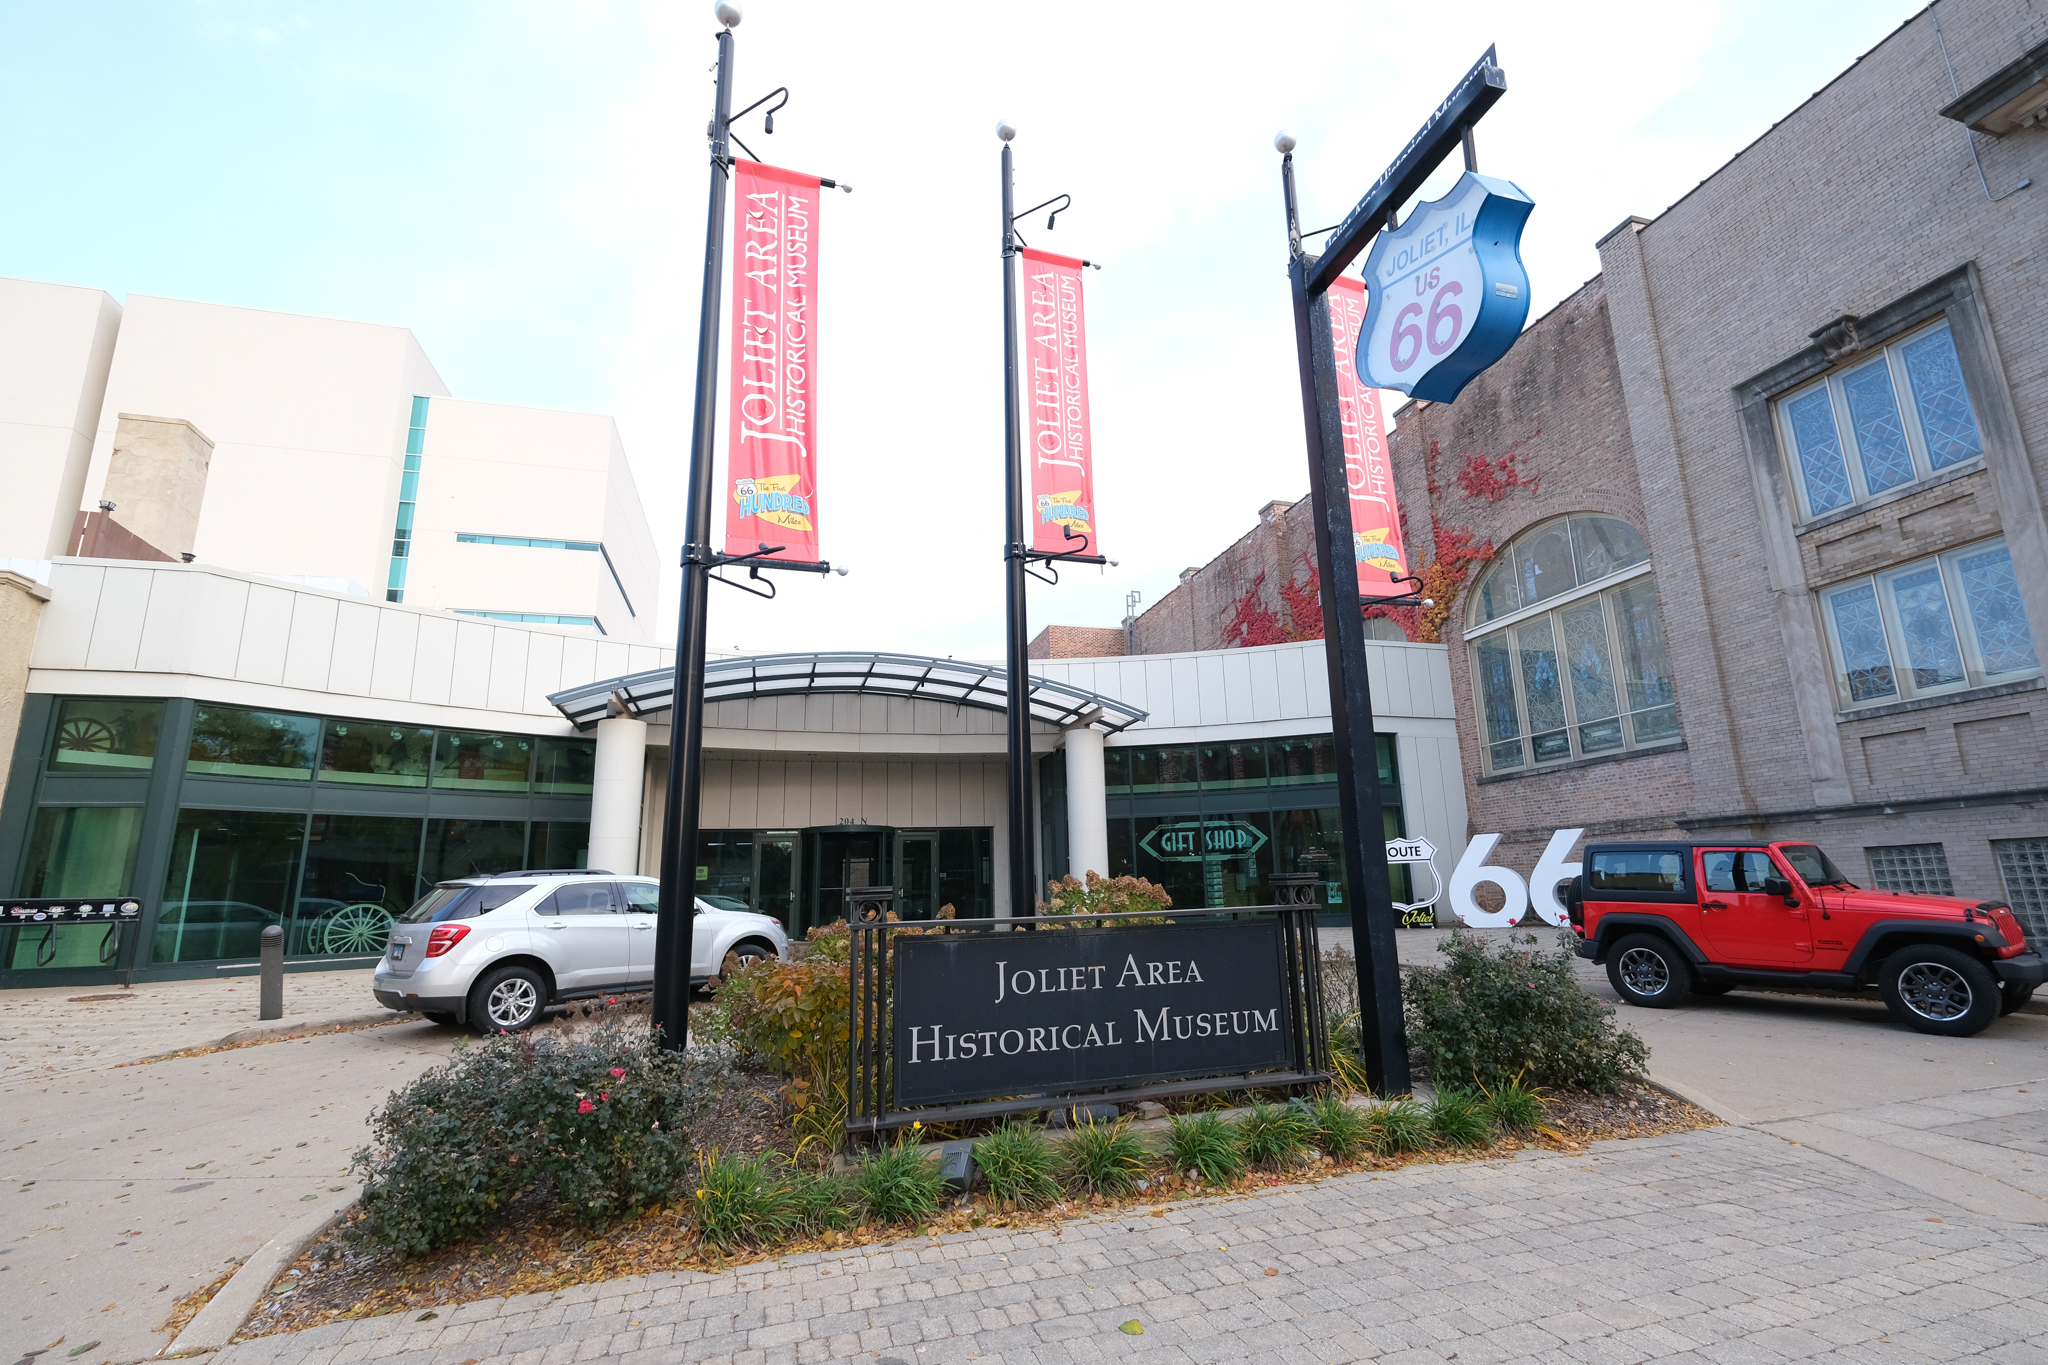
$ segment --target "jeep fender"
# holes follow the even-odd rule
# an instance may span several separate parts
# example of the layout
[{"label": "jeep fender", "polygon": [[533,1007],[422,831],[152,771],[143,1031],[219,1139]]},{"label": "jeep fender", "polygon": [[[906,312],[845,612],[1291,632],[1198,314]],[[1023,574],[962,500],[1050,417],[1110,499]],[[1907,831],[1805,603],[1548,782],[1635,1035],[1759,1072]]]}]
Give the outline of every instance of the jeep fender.
[{"label": "jeep fender", "polygon": [[1845,962],[1843,970],[1853,976],[1861,977],[1867,969],[1874,972],[1878,963],[1897,949],[1918,942],[1933,942],[1984,957],[1988,944],[1977,942],[1977,936],[1991,927],[1979,924],[1918,918],[1897,918],[1877,921],[1868,926]]},{"label": "jeep fender", "polygon": [[1604,960],[1611,945],[1617,938],[1629,932],[1646,931],[1659,933],[1671,940],[1693,965],[1709,964],[1710,959],[1673,920],[1661,915],[1641,912],[1622,912],[1601,915],[1592,958],[1596,963]]}]

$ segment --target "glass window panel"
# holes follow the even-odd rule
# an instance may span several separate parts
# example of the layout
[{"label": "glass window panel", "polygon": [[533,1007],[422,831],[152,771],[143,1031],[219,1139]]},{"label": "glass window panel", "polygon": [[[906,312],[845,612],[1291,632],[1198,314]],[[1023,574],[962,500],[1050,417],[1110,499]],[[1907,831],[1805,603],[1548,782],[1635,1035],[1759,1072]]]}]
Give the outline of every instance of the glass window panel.
[{"label": "glass window panel", "polygon": [[1932,467],[1939,470],[1981,455],[1983,448],[1950,330],[1944,326],[1903,346],[1903,354]]},{"label": "glass window panel", "polygon": [[2017,587],[2016,576],[2008,548],[2002,542],[1988,548],[1964,553],[1956,558],[1956,566],[1971,619],[1983,672],[1988,676],[2039,667],[2039,658]]},{"label": "glass window panel", "polygon": [[438,787],[472,790],[520,791],[528,790],[534,743],[532,738],[520,735],[439,730],[435,745],[433,784]]},{"label": "glass window panel", "polygon": [[1396,735],[1379,733],[1375,737],[1378,782],[1381,788],[1383,806],[1398,806],[1402,800],[1396,751]]},{"label": "glass window panel", "polygon": [[1126,792],[1130,786],[1131,751],[1123,748],[1110,747],[1105,749],[1105,779],[1106,789],[1111,792]]},{"label": "glass window panel", "polygon": [[1598,597],[1577,602],[1560,613],[1565,649],[1571,680],[1573,707],[1578,722],[1581,751],[1588,754],[1622,748],[1623,742],[1605,611]]},{"label": "glass window panel", "polygon": [[435,732],[431,728],[352,720],[327,720],[323,731],[320,780],[379,785],[425,787]]},{"label": "glass window panel", "polygon": [[1872,873],[1872,882],[1876,889],[1947,896],[1955,893],[1944,845],[1940,843],[1866,847]]},{"label": "glass window panel", "polygon": [[20,877],[24,897],[93,896],[127,896],[138,890],[131,885],[142,819],[141,807],[43,807],[36,812],[26,859]]},{"label": "glass window panel", "polygon": [[1825,384],[1785,404],[1810,512],[1816,515],[1850,503],[1852,495],[1829,393]]},{"label": "glass window panel", "polygon": [[514,871],[525,867],[526,827],[524,820],[482,820],[437,818],[428,820],[420,876],[423,886],[446,880]]},{"label": "glass window panel", "polygon": [[[1240,907],[1273,903],[1267,879],[1272,869],[1271,815],[1265,811],[1206,812],[1200,817],[1172,816],[1140,821],[1140,859],[1163,869],[1176,909]],[[1163,823],[1190,829],[1194,837],[1174,845],[1155,837],[1152,845],[1167,856],[1154,856],[1144,848],[1143,833]]]},{"label": "glass window panel", "polygon": [[1328,735],[1284,739],[1267,742],[1269,780],[1274,785],[1297,785],[1336,781],[1336,760],[1333,737]]},{"label": "glass window panel", "polygon": [[1529,534],[1515,544],[1515,561],[1518,569],[1520,594],[1526,606],[1572,590],[1578,586],[1568,522],[1560,520]]},{"label": "glass window panel", "polygon": [[1889,363],[1883,356],[1845,374],[1841,381],[1868,492],[1875,493],[1912,481],[1916,474],[1893,389]]},{"label": "glass window panel", "polygon": [[1258,787],[1266,785],[1266,763],[1265,746],[1258,742],[1206,745],[1199,748],[1200,781],[1204,789]]},{"label": "glass window panel", "polygon": [[1158,751],[1155,747],[1129,749],[1129,786],[1132,793],[1158,791]]},{"label": "glass window panel", "polygon": [[1477,590],[1478,622],[1489,621],[1520,609],[1523,604],[1512,550],[1505,550],[1497,555],[1495,564],[1482,579]]},{"label": "glass window panel", "polygon": [[1840,663],[1853,704],[1897,695],[1889,651],[1873,587],[1865,582],[1827,596],[1841,657]]},{"label": "glass window panel", "polygon": [[157,700],[66,698],[59,702],[56,728],[48,765],[52,772],[111,772],[147,770],[152,764],[162,719],[163,701]]},{"label": "glass window panel", "polygon": [[187,772],[265,778],[307,779],[312,776],[319,739],[320,721],[312,717],[202,705],[196,709]]},{"label": "glass window panel", "polygon": [[1159,791],[1193,791],[1198,786],[1196,752],[1192,746],[1177,746],[1159,749],[1158,786]]},{"label": "glass window panel", "polygon": [[593,740],[542,738],[537,741],[534,791],[540,793],[571,794],[590,794],[593,789],[596,744]]},{"label": "glass window panel", "polygon": [[1654,580],[1646,578],[1618,587],[1609,593],[1619,637],[1620,658],[1626,702],[1637,745],[1676,738],[1679,733],[1675,705],[1675,685],[1670,668]]},{"label": "glass window panel", "polygon": [[287,939],[287,952],[307,956],[364,956],[382,953],[392,919],[433,888],[434,878],[420,876],[422,821],[416,818],[315,813],[311,818],[305,863],[296,909]]},{"label": "glass window panel", "polygon": [[1891,577],[1888,586],[1898,618],[1915,690],[1921,690],[1950,685],[1964,681],[1963,665],[1939,568],[1933,564]]},{"label": "glass window panel", "polygon": [[[755,836],[752,830],[713,829],[700,831],[696,866],[693,870],[695,894],[729,897],[751,906],[755,905],[754,868]],[[631,869],[612,868],[612,872],[630,872]]]},{"label": "glass window panel", "polygon": [[[1316,900],[1325,909],[1347,910],[1344,853],[1340,812],[1334,808],[1273,811],[1273,870],[1277,872],[1313,872],[1317,874]],[[1396,889],[1395,899],[1405,901],[1411,899]]]},{"label": "glass window panel", "polygon": [[[156,964],[228,959],[255,960],[263,927],[285,924],[296,888],[306,823],[304,815],[269,812],[183,810],[179,813],[151,954]],[[287,953],[295,948],[288,930]]]},{"label": "glass window panel", "polygon": [[1546,616],[1515,629],[1518,662],[1532,748],[1537,762],[1562,760],[1571,757],[1562,681],[1551,619]]},{"label": "glass window panel", "polygon": [[1131,820],[1121,816],[1111,816],[1108,821],[1108,830],[1110,857],[1110,873],[1112,877],[1130,875],[1135,875],[1135,843]]},{"label": "glass window panel", "polygon": [[[589,822],[585,821],[534,821],[530,827],[527,860],[528,867],[540,870],[578,869],[588,867]],[[627,872],[631,869],[609,869],[615,872]]]},{"label": "glass window panel", "polygon": [[1161,837],[1148,838],[1163,824],[1183,825],[1198,818],[1190,815],[1138,816],[1135,821],[1136,844],[1134,858],[1136,875],[1163,887],[1171,897],[1173,908],[1199,908],[1204,905],[1203,862],[1163,858],[1153,851],[1161,845]]},{"label": "glass window panel", "polygon": [[1513,686],[1511,654],[1506,630],[1483,638],[1474,649],[1477,683],[1485,725],[1490,767],[1495,771],[1521,767],[1524,762],[1520,719]]},{"label": "glass window panel", "polygon": [[1607,517],[1572,517],[1569,524],[1579,585],[1583,586],[1649,560],[1649,551],[1641,535],[1625,521]]},{"label": "glass window panel", "polygon": [[[952,905],[957,919],[986,918],[993,914],[991,852],[993,833],[991,827],[941,829],[938,838],[938,893],[940,906]],[[1111,820],[1111,827],[1128,822]]]},{"label": "glass window panel", "polygon": [[2048,937],[2048,839],[2033,838],[2013,840],[1993,840],[1992,845],[2004,886],[2007,900],[2031,941],[2039,937]]}]

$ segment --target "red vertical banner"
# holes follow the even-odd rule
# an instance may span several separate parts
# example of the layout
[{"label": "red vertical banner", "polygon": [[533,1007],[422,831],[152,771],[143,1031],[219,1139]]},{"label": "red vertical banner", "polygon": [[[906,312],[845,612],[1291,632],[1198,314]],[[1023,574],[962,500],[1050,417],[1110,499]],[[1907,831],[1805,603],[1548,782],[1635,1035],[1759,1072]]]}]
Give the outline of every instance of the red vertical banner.
[{"label": "red vertical banner", "polygon": [[1330,313],[1359,593],[1365,598],[1397,596],[1409,588],[1391,580],[1409,574],[1378,391],[1360,382],[1353,360],[1366,313],[1366,293],[1363,281],[1341,276],[1326,293]]},{"label": "red vertical banner", "polygon": [[816,418],[815,307],[820,179],[741,159],[734,164],[733,348],[726,537],[727,554],[755,554],[762,544],[786,547],[770,558],[819,562],[815,427]]},{"label": "red vertical banner", "polygon": [[1021,250],[1026,296],[1023,379],[1028,420],[1026,454],[1030,469],[1031,505],[1026,512],[1032,549],[1054,553],[1102,554],[1095,521],[1085,337],[1080,260],[1027,248]]}]

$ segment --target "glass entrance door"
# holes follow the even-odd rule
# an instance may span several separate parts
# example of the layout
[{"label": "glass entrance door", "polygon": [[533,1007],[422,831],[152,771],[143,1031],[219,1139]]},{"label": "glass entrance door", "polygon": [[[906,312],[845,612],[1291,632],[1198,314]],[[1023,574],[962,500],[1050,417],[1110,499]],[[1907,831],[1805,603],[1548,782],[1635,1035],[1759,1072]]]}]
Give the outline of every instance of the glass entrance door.
[{"label": "glass entrance door", "polygon": [[793,935],[801,937],[801,932],[795,924],[796,890],[797,835],[793,832],[769,831],[757,837],[755,846],[756,870],[754,881],[756,911],[779,919]]},{"label": "glass entrance door", "polygon": [[906,921],[932,919],[937,909],[937,851],[938,837],[936,831],[912,831],[899,834],[897,840],[897,908],[900,918]]}]

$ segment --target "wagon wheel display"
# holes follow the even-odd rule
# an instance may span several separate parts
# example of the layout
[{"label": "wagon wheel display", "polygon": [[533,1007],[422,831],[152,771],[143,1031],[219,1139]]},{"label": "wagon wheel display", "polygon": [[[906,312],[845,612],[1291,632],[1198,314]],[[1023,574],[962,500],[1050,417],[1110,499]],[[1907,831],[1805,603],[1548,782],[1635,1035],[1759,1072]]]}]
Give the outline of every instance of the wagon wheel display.
[{"label": "wagon wheel display", "polygon": [[394,917],[383,906],[372,903],[358,903],[339,908],[330,915],[318,930],[321,951],[331,955],[357,955],[383,952]]},{"label": "wagon wheel display", "polygon": [[117,738],[113,729],[101,721],[88,717],[71,717],[62,722],[58,732],[57,747],[62,750],[102,753],[111,753],[116,746]]}]

